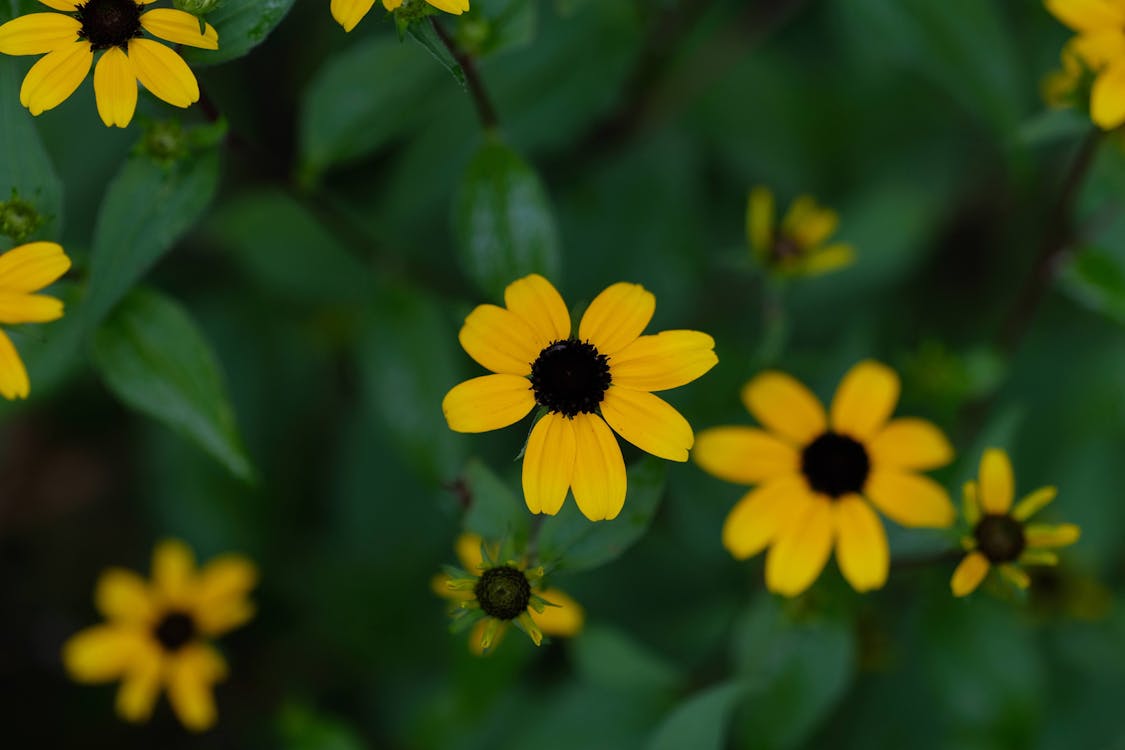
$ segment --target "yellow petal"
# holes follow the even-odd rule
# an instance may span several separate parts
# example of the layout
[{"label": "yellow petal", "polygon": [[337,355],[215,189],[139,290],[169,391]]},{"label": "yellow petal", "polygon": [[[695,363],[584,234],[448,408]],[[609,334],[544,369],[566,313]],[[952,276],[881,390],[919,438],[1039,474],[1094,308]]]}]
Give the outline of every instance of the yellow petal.
[{"label": "yellow petal", "polygon": [[978,490],[976,482],[972,481],[968,481],[963,485],[962,507],[965,520],[971,526],[975,526],[981,518],[981,512],[978,497]]},{"label": "yellow petal", "polygon": [[626,494],[627,481],[624,461],[616,440],[607,424],[597,415],[580,413],[572,420],[576,441],[576,456],[572,481],[573,494],[580,510],[590,521],[611,520],[617,517],[623,507]]},{"label": "yellow petal", "polygon": [[196,645],[186,647],[170,661],[168,672],[168,697],[174,711],[181,722],[188,730],[203,731],[215,725],[217,717],[212,686],[226,675],[226,666],[221,657],[211,647]]},{"label": "yellow petal", "polygon": [[1100,127],[1107,130],[1114,129],[1125,122],[1125,60],[1121,60],[1109,66],[1097,76],[1091,91],[1090,110],[1092,120]]},{"label": "yellow petal", "polygon": [[508,374],[495,374],[475,378],[464,382],[451,389],[443,399],[442,410],[450,428],[456,432],[471,433],[485,432],[509,426],[526,416],[536,404],[528,379]]},{"label": "yellow petal", "polygon": [[402,3],[402,0],[383,0],[383,4],[385,9],[389,11],[393,11],[399,7]]},{"label": "yellow petal", "polygon": [[548,280],[537,274],[531,274],[508,285],[505,290],[505,304],[508,310],[523,319],[536,333],[536,342],[541,349],[550,343],[569,338],[571,333],[571,320],[563,298]]},{"label": "yellow petal", "polygon": [[813,498],[802,478],[794,475],[776,479],[746,494],[734,507],[725,520],[722,531],[722,543],[735,559],[746,559],[758,553],[775,540],[779,532],[801,515]]},{"label": "yellow petal", "polygon": [[750,191],[746,215],[746,227],[747,239],[751,248],[759,258],[768,253],[773,243],[775,212],[775,199],[773,194],[767,187],[759,186]]},{"label": "yellow petal", "polygon": [[219,47],[217,30],[212,26],[206,23],[204,33],[200,33],[200,23],[198,18],[184,11],[167,8],[149,10],[140,16],[140,23],[144,29],[155,36],[171,42],[216,51]]},{"label": "yellow petal", "polygon": [[193,610],[195,622],[201,633],[210,636],[215,636],[237,628],[254,618],[256,611],[255,604],[244,598],[229,598],[215,601],[203,608],[197,607]]},{"label": "yellow petal", "polygon": [[51,284],[63,275],[71,267],[71,260],[65,255],[62,246],[52,242],[33,242],[14,248],[0,256],[0,290],[14,292],[35,292]]},{"label": "yellow petal", "polygon": [[573,637],[581,631],[584,623],[584,610],[574,599],[558,589],[547,589],[538,594],[545,600],[556,606],[546,606],[542,613],[531,611],[531,616],[533,621],[545,635],[557,637]]},{"label": "yellow petal", "polygon": [[885,584],[889,569],[889,548],[883,524],[867,503],[857,495],[852,494],[839,499],[833,505],[836,529],[836,559],[842,574],[858,593],[878,589]]},{"label": "yellow petal", "polygon": [[606,392],[601,407],[602,416],[611,427],[626,440],[645,451],[662,458],[675,461],[688,461],[688,452],[694,443],[694,436],[690,424],[677,410],[660,398],[650,393],[611,386]]},{"label": "yellow petal", "polygon": [[476,574],[480,572],[483,561],[482,548],[483,538],[474,533],[461,533],[455,543],[455,552],[461,565],[466,572]]},{"label": "yellow petal", "polygon": [[900,386],[898,375],[888,367],[878,362],[868,360],[859,363],[850,369],[839,385],[831,406],[831,421],[833,430],[863,441],[872,437],[882,429],[893,412],[898,401]]},{"label": "yellow petal", "polygon": [[108,682],[119,678],[145,653],[146,632],[140,629],[114,625],[99,625],[81,631],[67,640],[63,645],[62,654],[63,663],[70,677],[76,681],[86,683]]},{"label": "yellow petal", "polygon": [[[331,13],[333,17],[343,28],[347,32],[352,31],[359,22],[367,15],[374,3],[374,0],[331,0]],[[395,7],[402,1],[396,0]],[[388,11],[395,8],[388,7]],[[386,0],[383,2],[386,7]]]},{"label": "yellow petal", "polygon": [[691,382],[704,374],[717,364],[718,359],[714,352],[714,341],[712,337],[701,332],[685,330],[674,330],[640,337],[622,349],[609,360],[612,381],[615,385],[645,391],[659,391],[678,387]]},{"label": "yellow petal", "polygon": [[978,498],[983,511],[988,514],[1006,514],[1011,507],[1014,495],[1014,478],[1010,461],[1006,453],[1000,449],[990,448],[984,452],[980,464]]},{"label": "yellow petal", "polygon": [[1125,6],[1113,0],[1046,0],[1045,4],[1048,11],[1060,21],[1076,31],[1097,31],[1104,28],[1125,26]]},{"label": "yellow petal", "polygon": [[817,497],[807,504],[803,512],[779,532],[766,557],[765,573],[767,586],[770,590],[791,597],[802,593],[816,580],[827,561],[832,549],[834,524],[829,501],[821,497]]},{"label": "yellow petal", "polygon": [[1060,56],[1064,69],[1072,81],[1081,76],[1084,66],[1092,70],[1097,71],[1125,56],[1125,28],[1109,28],[1091,33],[1082,34],[1071,39],[1064,48]]},{"label": "yellow petal", "polygon": [[704,471],[727,481],[744,484],[754,484],[787,474],[794,474],[800,470],[800,455],[792,446],[764,431],[752,428],[732,426],[707,429],[698,434],[693,454],[695,461]]},{"label": "yellow petal", "polygon": [[168,47],[156,41],[141,38],[128,41],[128,54],[140,83],[155,96],[172,105],[183,108],[199,100],[198,84],[192,71],[178,54]]},{"label": "yellow petal", "polygon": [[468,643],[471,653],[477,656],[482,656],[498,647],[507,631],[507,623],[491,618],[485,618],[476,623],[470,633]]},{"label": "yellow petal", "polygon": [[38,0],[43,4],[56,10],[67,12],[74,12],[79,1],[80,0]]},{"label": "yellow petal", "polygon": [[593,344],[601,354],[609,356],[615,354],[638,338],[651,320],[655,310],[655,296],[637,284],[621,282],[607,288],[592,301],[582,317],[579,328],[579,338]]},{"label": "yellow petal", "polygon": [[799,272],[808,276],[816,276],[832,272],[851,265],[855,262],[855,252],[854,247],[848,244],[839,243],[814,250],[801,262]]},{"label": "yellow petal", "polygon": [[148,585],[142,578],[133,572],[122,568],[109,568],[99,577],[95,592],[95,602],[99,611],[109,620],[139,625],[149,624],[155,616]]},{"label": "yellow petal", "polygon": [[531,372],[531,366],[546,345],[524,319],[510,311],[494,305],[480,305],[470,313],[459,333],[459,341],[466,352],[480,365],[493,372],[527,377]]},{"label": "yellow petal", "polygon": [[781,233],[788,237],[794,237],[793,229],[799,226],[819,210],[814,197],[807,195],[803,195],[793,200],[782,220]]},{"label": "yellow petal", "polygon": [[7,324],[38,323],[50,322],[61,318],[63,314],[63,303],[59,300],[49,296],[18,293],[0,292],[0,321]]},{"label": "yellow petal", "polygon": [[1027,589],[1030,584],[1030,578],[1027,573],[1017,566],[1010,564],[1003,564],[999,567],[1001,575],[1015,586],[1021,589]]},{"label": "yellow petal", "polygon": [[533,513],[543,513],[554,515],[560,510],[566,498],[573,475],[577,448],[575,434],[571,420],[560,414],[550,412],[536,423],[527,442],[522,470],[522,484],[527,507]]},{"label": "yellow petal", "polygon": [[953,449],[946,437],[937,427],[928,421],[912,418],[900,418],[890,422],[865,446],[874,466],[881,467],[923,471],[945,466],[953,459]]},{"label": "yellow petal", "polygon": [[1057,566],[1059,559],[1057,553],[1047,549],[1027,549],[1020,556],[1018,562],[1023,565]]},{"label": "yellow petal", "polygon": [[819,401],[807,388],[794,378],[782,372],[768,371],[758,375],[746,384],[741,392],[742,400],[749,411],[763,426],[800,446],[807,445],[826,430],[825,412]]},{"label": "yellow petal", "polygon": [[23,399],[27,398],[30,389],[30,385],[26,369],[10,338],[2,331],[0,331],[0,395],[9,400],[18,398]]},{"label": "yellow petal", "polygon": [[154,647],[150,647],[146,656],[138,658],[127,672],[118,690],[116,702],[116,711],[121,718],[132,723],[145,722],[151,715],[161,686],[162,659]]},{"label": "yellow petal", "polygon": [[430,5],[448,13],[459,15],[469,10],[468,0],[426,0]]},{"label": "yellow petal", "polygon": [[1068,523],[1054,525],[1050,524],[1031,524],[1025,527],[1025,537],[1028,548],[1055,548],[1067,546],[1076,542],[1080,537],[1080,529],[1077,525]]},{"label": "yellow petal", "polygon": [[212,559],[200,570],[196,583],[194,614],[200,630],[209,635],[216,635],[243,624],[253,616],[255,609],[246,598],[249,592],[257,583],[258,571],[251,561],[241,555],[227,554]]},{"label": "yellow petal", "polygon": [[164,540],[157,545],[154,551],[152,563],[152,580],[154,591],[163,603],[182,607],[190,604],[195,591],[194,586],[195,563],[193,551],[184,543],[178,540]]},{"label": "yellow petal", "polygon": [[94,77],[94,87],[98,112],[104,124],[108,127],[127,127],[131,121],[135,111],[138,95],[137,77],[128,56],[117,46],[104,51],[95,68]]},{"label": "yellow petal", "polygon": [[1017,504],[1012,514],[1017,521],[1026,521],[1054,500],[1057,495],[1057,487],[1047,486],[1030,493]]},{"label": "yellow petal", "polygon": [[[835,211],[821,208],[809,199],[805,198],[795,202],[783,224],[783,231],[786,236],[793,239],[801,248],[814,248],[819,246],[835,232],[838,225],[838,216]],[[798,205],[803,199],[811,202],[801,211],[797,211]]]},{"label": "yellow petal", "polygon": [[18,17],[0,26],[0,53],[11,55],[27,55],[44,54],[78,40],[78,33],[81,28],[81,23],[71,16],[55,13],[34,13]]},{"label": "yellow petal", "polygon": [[73,93],[86,77],[93,60],[92,48],[89,42],[77,41],[56,48],[35,63],[24,78],[20,93],[21,104],[29,109],[31,114],[36,116],[59,105]]},{"label": "yellow petal", "polygon": [[970,552],[957,566],[951,579],[951,589],[954,596],[963,597],[973,592],[985,578],[990,568],[990,564],[987,558],[980,552]]},{"label": "yellow petal", "polygon": [[864,493],[882,513],[902,526],[929,528],[947,528],[954,522],[956,513],[947,492],[940,484],[925,476],[888,470],[874,470],[867,481]]}]

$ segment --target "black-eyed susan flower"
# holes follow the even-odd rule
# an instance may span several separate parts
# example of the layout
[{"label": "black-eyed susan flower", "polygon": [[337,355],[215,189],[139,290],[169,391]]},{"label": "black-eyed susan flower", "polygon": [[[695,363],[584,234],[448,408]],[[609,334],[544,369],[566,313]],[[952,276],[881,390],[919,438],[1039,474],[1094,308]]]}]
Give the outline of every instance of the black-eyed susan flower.
[{"label": "black-eyed susan flower", "polygon": [[[349,32],[369,13],[376,0],[331,0],[331,12],[335,20],[343,27],[346,32]],[[456,15],[469,11],[469,0],[425,0],[426,4],[444,12]],[[383,7],[389,12],[393,12],[405,4],[419,4],[423,0],[382,0]]]},{"label": "black-eyed susan flower", "polygon": [[1025,497],[1013,508],[1015,485],[1013,470],[1009,458],[1003,450],[990,448],[982,455],[978,480],[965,483],[963,498],[963,514],[972,531],[961,540],[968,553],[955,570],[951,580],[951,587],[955,596],[965,596],[977,588],[992,567],[996,566],[1004,577],[1019,588],[1027,588],[1030,579],[1020,565],[1056,565],[1058,560],[1054,549],[1072,544],[1078,540],[1081,531],[1075,524],[1030,524],[1028,520],[1057,496],[1056,487],[1041,487]]},{"label": "black-eyed susan flower", "polygon": [[137,82],[165,102],[184,109],[200,99],[196,77],[181,57],[169,47],[145,37],[145,33],[173,43],[208,49],[218,49],[218,34],[209,24],[201,34],[199,20],[187,12],[170,8],[144,9],[157,0],[88,0],[84,3],[73,0],[39,0],[57,12],[34,13],[20,16],[0,26],[0,52],[12,55],[44,55],[27,73],[20,90],[20,103],[36,116],[61,104],[80,86],[93,66],[95,53],[102,52],[94,71],[94,88],[98,112],[106,126],[126,127],[132,119],[137,101]]},{"label": "black-eyed susan flower", "polygon": [[162,688],[166,690],[173,710],[185,727],[198,732],[213,726],[217,717],[212,687],[227,676],[227,663],[208,640],[248,622],[255,610],[246,597],[258,579],[255,567],[247,558],[231,554],[216,557],[197,572],[192,551],[180,541],[164,541],[156,547],[153,558],[151,585],[131,571],[112,567],[100,576],[95,593],[95,605],[108,622],[81,631],[66,642],[62,651],[64,665],[73,679],[87,684],[121,680],[116,703],[117,713],[128,722],[146,721]]},{"label": "black-eyed susan flower", "polygon": [[558,589],[542,589],[543,568],[528,569],[526,563],[514,561],[499,562],[500,545],[485,545],[479,534],[464,533],[457,539],[455,549],[462,567],[435,576],[433,584],[434,591],[451,602],[451,611],[459,628],[471,626],[469,646],[474,653],[480,655],[497,646],[511,623],[525,632],[538,647],[544,637],[571,637],[580,632],[584,622],[584,611],[578,603]]},{"label": "black-eyed susan flower", "polygon": [[[63,302],[52,297],[35,293],[53,283],[70,268],[70,261],[58,244],[47,242],[35,242],[16,247],[0,256],[0,324],[8,325],[49,322],[61,318],[64,311]],[[30,391],[30,383],[26,369],[13,343],[6,333],[0,330],[0,395],[7,399],[26,398]]]},{"label": "black-eyed susan flower", "polygon": [[694,455],[701,468],[724,480],[759,486],[744,496],[728,515],[721,534],[725,546],[737,559],[746,559],[769,547],[766,563],[766,582],[770,590],[794,597],[814,583],[834,548],[841,573],[858,592],[877,589],[884,585],[889,569],[889,550],[884,528],[872,505],[902,526],[942,528],[952,525],[956,513],[945,489],[919,472],[941,467],[952,459],[952,448],[937,426],[917,418],[891,419],[901,388],[896,372],[877,362],[867,361],[855,365],[839,384],[828,415],[811,391],[787,374],[771,371],[758,375],[742,389],[744,406],[767,430],[738,426],[711,428],[700,433]]},{"label": "black-eyed susan flower", "polygon": [[586,309],[574,336],[567,307],[556,289],[540,275],[529,275],[510,284],[505,291],[505,307],[480,305],[468,316],[458,338],[464,349],[476,362],[494,373],[457,384],[444,398],[442,408],[451,430],[473,434],[506,427],[526,417],[537,405],[546,412],[531,430],[524,453],[522,481],[526,504],[533,513],[557,514],[571,489],[581,512],[591,520],[613,519],[621,512],[626,494],[626,470],[613,430],[639,448],[664,459],[686,461],[695,436],[689,424],[671,405],[651,393],[681,386],[698,378],[717,364],[713,338],[697,331],[677,330],[642,336],[655,311],[655,297],[638,284],[616,283],[599,294]]},{"label": "black-eyed susan flower", "polygon": [[1094,123],[1106,130],[1113,129],[1125,123],[1125,4],[1116,0],[1046,0],[1045,6],[1058,20],[1077,33],[1069,42],[1063,57],[1065,75],[1069,69],[1071,79],[1075,79],[1080,72],[1070,63],[1079,62],[1095,76],[1090,93],[1090,116]]},{"label": "black-eyed susan flower", "polygon": [[845,243],[825,244],[838,226],[838,215],[832,210],[820,207],[812,196],[802,196],[793,201],[779,227],[776,222],[775,196],[767,187],[754,187],[749,196],[746,217],[747,238],[755,259],[766,268],[783,276],[819,275],[843,268],[854,262],[855,256],[854,247]]}]

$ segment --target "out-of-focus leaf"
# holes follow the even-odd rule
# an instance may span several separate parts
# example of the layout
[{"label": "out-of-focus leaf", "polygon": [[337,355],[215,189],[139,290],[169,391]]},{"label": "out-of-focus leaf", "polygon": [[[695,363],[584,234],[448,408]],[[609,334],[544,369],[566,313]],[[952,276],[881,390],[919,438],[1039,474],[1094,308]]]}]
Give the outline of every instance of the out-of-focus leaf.
[{"label": "out-of-focus leaf", "polygon": [[491,542],[498,542],[508,538],[518,540],[526,538],[530,517],[523,501],[495,474],[481,461],[474,459],[469,461],[462,476],[469,499],[469,506],[464,521],[466,530],[473,532]]},{"label": "out-of-focus leaf", "polygon": [[1092,127],[1088,117],[1074,109],[1048,109],[1036,114],[1024,121],[1016,132],[1015,137],[1017,143],[1026,147],[1035,147],[1048,145],[1063,140],[1076,140],[1090,131]]},{"label": "out-of-focus leaf", "polygon": [[459,44],[477,58],[500,53],[507,50],[525,46],[534,39],[538,20],[538,4],[519,0],[476,0],[468,13],[459,20],[457,38]]},{"label": "out-of-focus leaf", "polygon": [[571,652],[575,661],[575,670],[588,682],[606,687],[633,691],[638,690],[671,693],[679,683],[680,677],[675,668],[660,656],[641,646],[624,633],[606,626],[591,626],[584,629],[580,636],[572,641]]},{"label": "out-of-focus leaf", "polygon": [[693,750],[721,750],[726,747],[725,742],[727,726],[738,701],[746,691],[746,685],[740,681],[730,681],[707,689],[693,696],[678,706],[664,719],[647,744],[648,750],[678,750],[689,747]]},{"label": "out-of-focus leaf", "polygon": [[614,520],[591,522],[582,515],[573,499],[569,498],[557,515],[549,517],[543,522],[539,536],[540,559],[546,564],[554,562],[556,570],[577,571],[599,567],[619,557],[642,536],[650,524],[657,509],[664,490],[666,469],[664,462],[651,457],[645,457],[628,468],[628,492],[622,513]]},{"label": "out-of-focus leaf", "polygon": [[365,750],[367,746],[353,729],[341,721],[316,712],[306,707],[293,705],[285,707],[278,718],[278,730],[281,737],[283,750]]},{"label": "out-of-focus leaf", "polygon": [[219,366],[210,347],[188,314],[178,303],[151,290],[136,289],[121,303],[95,333],[93,343],[93,361],[109,389],[127,405],[161,421],[196,444],[219,461],[236,476],[248,481],[253,479],[254,471],[244,450],[227,396]]},{"label": "out-of-focus leaf", "polygon": [[206,15],[206,21],[215,27],[219,36],[219,50],[184,48],[182,52],[184,58],[193,66],[218,65],[244,56],[264,41],[289,12],[295,0],[225,0],[217,10]]},{"label": "out-of-focus leaf", "polygon": [[456,82],[464,88],[466,82],[465,73],[457,60],[441,40],[431,23],[425,22],[410,24],[409,31],[410,35],[443,67],[451,74]]},{"label": "out-of-focus leaf", "polygon": [[471,160],[455,200],[454,227],[462,264],[466,273],[484,292],[498,297],[509,282],[530,273],[539,273],[549,278],[557,276],[561,263],[558,233],[549,199],[537,174],[520,156],[496,137],[490,135]]},{"label": "out-of-focus leaf", "polygon": [[1116,260],[1096,248],[1085,248],[1075,255],[1062,274],[1061,279],[1062,288],[1074,299],[1083,305],[1119,323],[1125,324],[1125,273]]}]

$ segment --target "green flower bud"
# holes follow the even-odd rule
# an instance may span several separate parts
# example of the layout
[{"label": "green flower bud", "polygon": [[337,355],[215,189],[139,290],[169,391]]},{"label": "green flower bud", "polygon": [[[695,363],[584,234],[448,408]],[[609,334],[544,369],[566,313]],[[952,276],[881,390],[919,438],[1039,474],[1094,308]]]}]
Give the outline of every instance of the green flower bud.
[{"label": "green flower bud", "polygon": [[32,204],[20,198],[17,192],[13,190],[11,200],[4,202],[0,202],[0,234],[7,235],[15,244],[20,244],[30,237],[44,223],[45,218],[39,214]]},{"label": "green flower bud", "polygon": [[203,15],[217,10],[222,4],[224,0],[174,0],[173,4],[175,8],[189,13],[193,15]]}]

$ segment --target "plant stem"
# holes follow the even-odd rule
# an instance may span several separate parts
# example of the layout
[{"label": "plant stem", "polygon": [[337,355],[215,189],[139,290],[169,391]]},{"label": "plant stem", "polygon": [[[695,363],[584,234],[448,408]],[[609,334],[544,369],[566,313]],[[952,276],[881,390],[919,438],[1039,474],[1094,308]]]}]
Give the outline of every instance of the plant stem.
[{"label": "plant stem", "polygon": [[499,120],[498,115],[477,68],[474,59],[457,45],[437,19],[431,17],[430,22],[438,37],[463,70],[468,88],[482,126],[487,131],[494,131],[499,129]]}]

